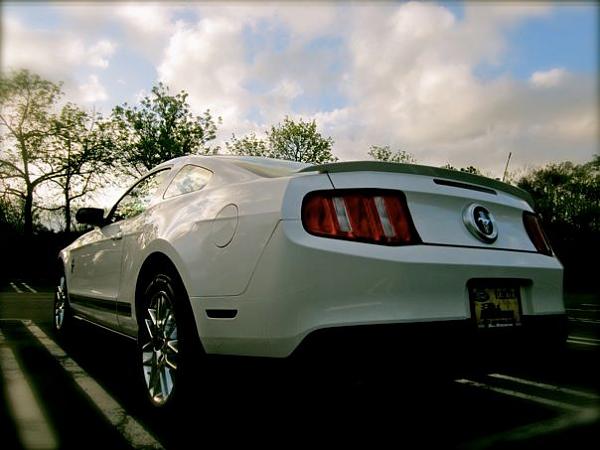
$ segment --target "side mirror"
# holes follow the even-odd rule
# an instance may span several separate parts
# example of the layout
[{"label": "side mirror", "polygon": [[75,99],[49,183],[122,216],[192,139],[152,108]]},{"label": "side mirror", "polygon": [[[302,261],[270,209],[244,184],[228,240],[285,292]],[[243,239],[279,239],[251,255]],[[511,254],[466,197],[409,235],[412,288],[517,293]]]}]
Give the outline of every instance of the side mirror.
[{"label": "side mirror", "polygon": [[76,214],[76,218],[77,222],[94,226],[102,226],[105,224],[104,215],[104,210],[99,208],[79,208]]}]

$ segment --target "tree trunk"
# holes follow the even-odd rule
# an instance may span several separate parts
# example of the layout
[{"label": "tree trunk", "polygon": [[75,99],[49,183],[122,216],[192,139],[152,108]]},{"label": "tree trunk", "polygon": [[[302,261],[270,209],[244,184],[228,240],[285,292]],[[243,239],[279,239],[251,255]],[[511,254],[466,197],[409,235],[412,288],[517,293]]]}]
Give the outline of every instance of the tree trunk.
[{"label": "tree trunk", "polygon": [[26,238],[31,238],[33,234],[33,186],[28,185],[26,189],[26,194],[24,204],[24,234]]},{"label": "tree trunk", "polygon": [[68,234],[71,230],[71,217],[70,200],[71,202],[70,193],[71,165],[71,141],[69,140],[67,144],[67,167],[65,177],[64,192],[63,190],[65,201],[65,232]]},{"label": "tree trunk", "polygon": [[69,186],[69,182],[68,180],[64,191],[65,201],[65,231],[66,233],[70,233],[71,229],[71,220],[72,222],[71,215],[70,203]]}]

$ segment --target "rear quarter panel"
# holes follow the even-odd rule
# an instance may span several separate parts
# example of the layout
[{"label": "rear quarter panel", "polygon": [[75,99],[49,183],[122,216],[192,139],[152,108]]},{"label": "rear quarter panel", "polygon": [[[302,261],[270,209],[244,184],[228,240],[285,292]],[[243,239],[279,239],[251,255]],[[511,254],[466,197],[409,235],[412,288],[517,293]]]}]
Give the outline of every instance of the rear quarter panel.
[{"label": "rear quarter panel", "polygon": [[[261,179],[212,188],[206,188],[199,192],[187,194],[163,201],[147,211],[142,232],[131,248],[125,250],[126,255],[134,255],[124,269],[131,274],[129,286],[136,279],[143,263],[153,252],[165,253],[176,266],[190,297],[233,296],[241,294],[248,284],[257,261],[264,247],[281,216],[281,205],[288,179],[273,179]],[[233,237],[227,245],[218,242],[217,233],[225,226],[233,230]],[[237,214],[218,215],[228,205],[235,205],[231,210],[237,210]]]}]

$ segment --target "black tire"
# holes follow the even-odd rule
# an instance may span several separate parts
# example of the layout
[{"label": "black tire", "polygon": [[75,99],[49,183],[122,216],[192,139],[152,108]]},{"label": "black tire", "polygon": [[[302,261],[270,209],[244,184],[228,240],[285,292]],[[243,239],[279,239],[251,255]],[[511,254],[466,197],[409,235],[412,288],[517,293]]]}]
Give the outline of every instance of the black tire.
[{"label": "black tire", "polygon": [[68,300],[68,294],[65,274],[62,272],[59,277],[55,292],[53,306],[53,329],[56,334],[61,337],[65,337],[73,328],[73,319]]},{"label": "black tire", "polygon": [[198,361],[202,358],[203,354],[198,338],[188,297],[178,277],[166,271],[158,271],[146,285],[136,313],[138,325],[137,350],[138,375],[146,400],[157,410],[170,410],[182,402],[194,388],[192,380],[197,380],[195,376]]}]

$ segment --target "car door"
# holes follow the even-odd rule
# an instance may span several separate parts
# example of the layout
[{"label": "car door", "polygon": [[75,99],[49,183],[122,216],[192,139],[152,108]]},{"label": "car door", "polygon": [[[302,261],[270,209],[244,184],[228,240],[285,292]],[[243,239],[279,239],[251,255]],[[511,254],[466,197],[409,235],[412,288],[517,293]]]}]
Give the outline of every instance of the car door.
[{"label": "car door", "polygon": [[82,245],[72,250],[70,260],[70,302],[72,307],[77,313],[107,325],[112,325],[116,324],[115,307],[115,302],[121,267],[122,241],[118,224],[108,224],[100,228],[96,228],[87,235]]},{"label": "car door", "polygon": [[73,308],[80,313],[106,325],[116,328],[118,324],[117,313],[122,311],[117,302],[120,287],[123,252],[123,244],[124,230],[129,234],[134,233],[131,222],[149,206],[169,169],[162,169],[148,175],[135,184],[113,207],[107,218],[107,224],[101,228],[96,228],[91,234],[88,243],[72,252],[71,266],[73,282],[70,291],[70,298]]}]

